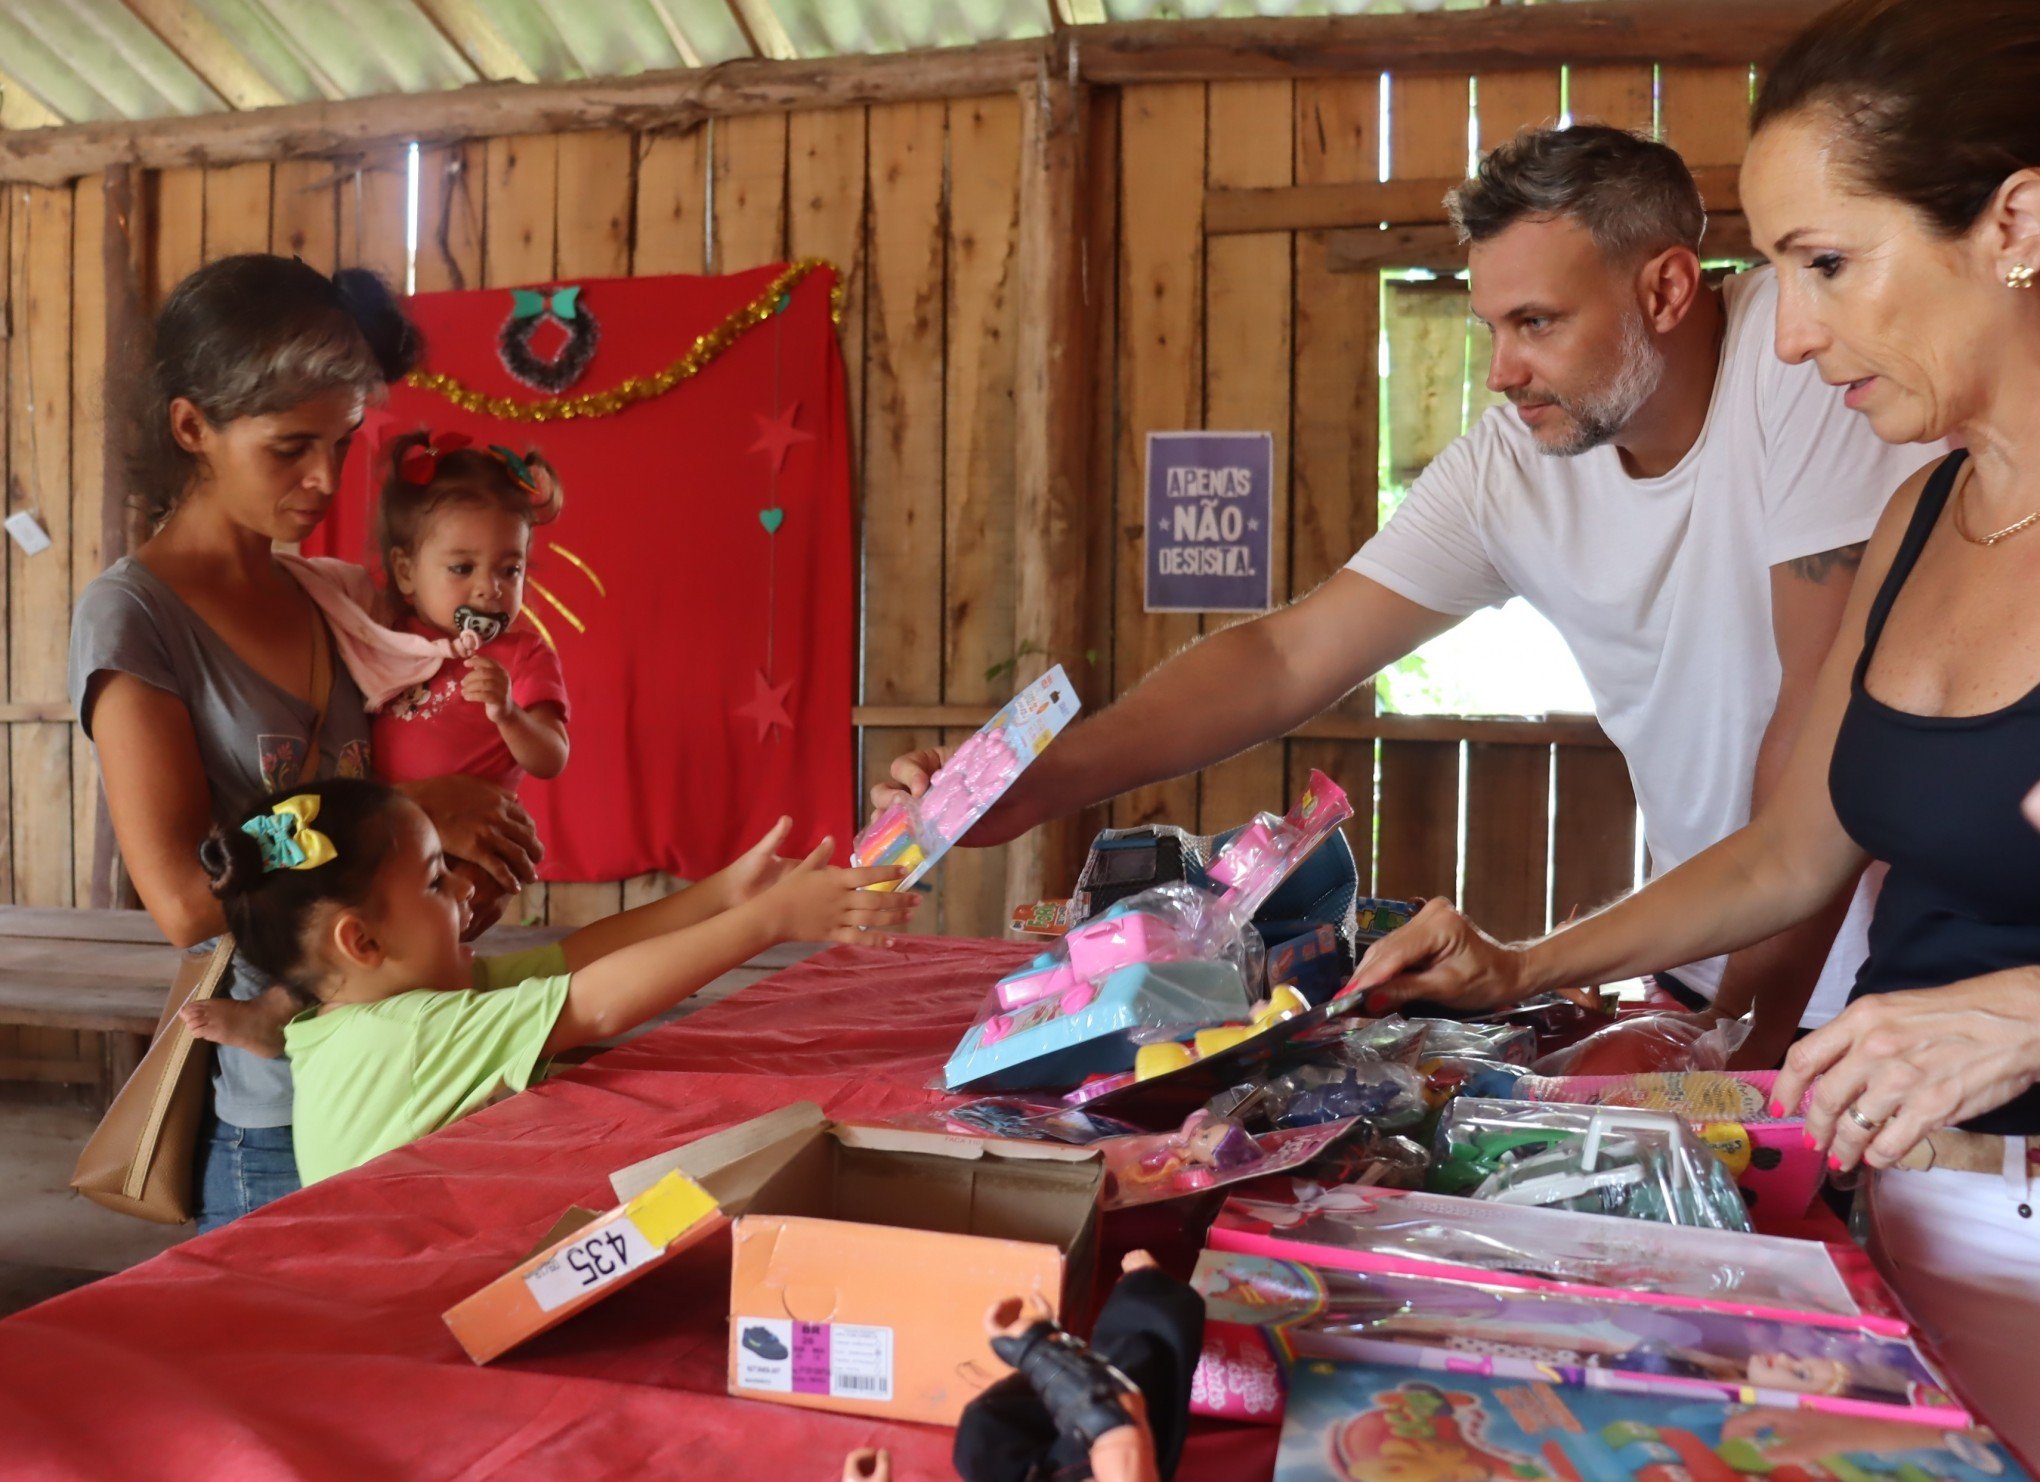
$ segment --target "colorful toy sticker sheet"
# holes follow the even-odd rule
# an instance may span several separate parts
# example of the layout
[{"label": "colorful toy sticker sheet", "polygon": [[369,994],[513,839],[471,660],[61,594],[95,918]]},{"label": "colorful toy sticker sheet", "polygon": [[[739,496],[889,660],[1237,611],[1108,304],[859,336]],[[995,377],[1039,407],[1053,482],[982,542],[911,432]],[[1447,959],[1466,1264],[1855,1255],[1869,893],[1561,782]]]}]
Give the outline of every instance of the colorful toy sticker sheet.
[{"label": "colorful toy sticker sheet", "polygon": [[1495,1482],[1735,1482],[1757,1476],[1772,1482],[1896,1482],[1977,1482],[2028,1475],[1982,1430],[1941,1431],[1896,1420],[1559,1386],[1470,1375],[1431,1375],[1372,1364],[1307,1361],[1296,1366],[1275,1474],[1276,1482]]}]

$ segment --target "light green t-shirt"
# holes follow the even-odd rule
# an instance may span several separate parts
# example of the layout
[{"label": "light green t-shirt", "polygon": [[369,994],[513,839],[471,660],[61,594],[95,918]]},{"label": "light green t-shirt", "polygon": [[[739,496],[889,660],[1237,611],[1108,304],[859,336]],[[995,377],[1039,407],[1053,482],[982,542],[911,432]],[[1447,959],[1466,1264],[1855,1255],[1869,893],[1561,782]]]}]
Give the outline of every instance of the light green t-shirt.
[{"label": "light green t-shirt", "polygon": [[458,1120],[505,1091],[523,1090],[542,1072],[542,1053],[570,986],[563,950],[554,945],[475,961],[473,991],[414,991],[378,1001],[300,1014],[285,1027],[285,1043],[295,1085],[293,1140],[300,1181],[306,1184],[352,1168]]}]

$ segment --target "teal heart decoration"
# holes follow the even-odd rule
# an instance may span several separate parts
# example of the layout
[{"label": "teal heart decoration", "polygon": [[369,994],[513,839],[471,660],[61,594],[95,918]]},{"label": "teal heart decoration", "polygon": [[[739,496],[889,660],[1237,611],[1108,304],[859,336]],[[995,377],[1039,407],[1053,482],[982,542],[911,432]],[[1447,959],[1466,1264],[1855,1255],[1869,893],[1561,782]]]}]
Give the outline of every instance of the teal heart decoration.
[{"label": "teal heart decoration", "polygon": [[759,511],[758,516],[759,522],[768,534],[776,534],[784,522],[785,513],[782,508],[774,507]]}]

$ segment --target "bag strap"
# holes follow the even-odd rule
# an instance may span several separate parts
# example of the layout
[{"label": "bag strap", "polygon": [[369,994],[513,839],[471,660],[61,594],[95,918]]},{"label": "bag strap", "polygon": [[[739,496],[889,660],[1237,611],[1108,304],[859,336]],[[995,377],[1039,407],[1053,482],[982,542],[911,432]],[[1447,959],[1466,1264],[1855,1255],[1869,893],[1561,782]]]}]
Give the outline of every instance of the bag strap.
[{"label": "bag strap", "polygon": [[[123,1186],[123,1195],[132,1201],[141,1199],[156,1148],[160,1145],[162,1125],[169,1112],[184,1066],[198,1041],[174,1014],[167,1029],[172,1041],[163,1073],[157,1078],[136,1146],[144,1155],[131,1160]],[[218,939],[202,978],[187,997],[186,1003],[201,1001],[214,997],[232,961],[236,944],[232,933],[223,933]]]},{"label": "bag strap", "polygon": [[[155,1149],[160,1145],[162,1125],[168,1114],[184,1069],[197,1044],[196,1039],[173,1012],[168,1032],[172,1040],[162,1075],[157,1079],[137,1145],[146,1154],[131,1161],[122,1190],[127,1198],[139,1201],[147,1181]],[[312,685],[315,713],[296,780],[299,785],[315,780],[321,759],[324,727],[328,716],[334,680],[330,635],[323,616],[314,608],[315,633],[312,660]],[[186,1004],[208,1000],[217,995],[234,958],[236,941],[229,931],[220,935],[201,978],[184,1000]]]},{"label": "bag strap", "polygon": [[330,633],[322,613],[313,603],[315,632],[312,670],[312,691],[316,712],[307,739],[306,751],[295,784],[303,785],[315,780],[321,758],[324,728],[328,717],[334,681]]}]

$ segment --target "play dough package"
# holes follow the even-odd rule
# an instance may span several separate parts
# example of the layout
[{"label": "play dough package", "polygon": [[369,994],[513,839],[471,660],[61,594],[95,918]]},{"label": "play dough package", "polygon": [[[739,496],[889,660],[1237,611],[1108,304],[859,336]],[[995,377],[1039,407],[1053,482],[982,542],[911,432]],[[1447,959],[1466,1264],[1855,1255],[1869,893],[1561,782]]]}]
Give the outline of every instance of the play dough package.
[{"label": "play dough package", "polygon": [[909,871],[901,881],[872,889],[901,889],[915,886],[1011,785],[1077,713],[1081,705],[1059,664],[1024,689],[958,749],[936,773],[924,795],[891,806],[875,817],[854,842],[851,860],[858,866],[898,865]]}]

